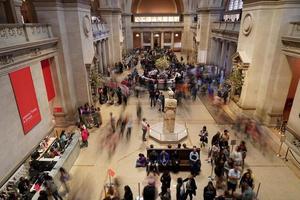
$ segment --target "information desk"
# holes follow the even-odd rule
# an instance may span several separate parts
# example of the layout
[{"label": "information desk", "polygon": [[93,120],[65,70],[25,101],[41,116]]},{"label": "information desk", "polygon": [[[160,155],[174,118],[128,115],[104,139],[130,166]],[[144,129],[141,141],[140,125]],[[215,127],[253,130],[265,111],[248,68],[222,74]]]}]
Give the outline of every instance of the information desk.
[{"label": "information desk", "polygon": [[[65,150],[63,154],[58,158],[59,157],[56,157],[52,159],[48,158],[43,158],[48,160],[46,161],[56,161],[56,163],[52,170],[48,172],[50,176],[52,176],[56,185],[58,186],[58,189],[61,185],[61,183],[59,179],[60,177],[59,169],[62,167],[67,171],[69,171],[73,165],[77,158],[80,152],[80,147],[79,140],[80,136],[78,133],[73,135],[73,138],[71,142]],[[39,191],[37,191],[33,197],[32,200],[37,200],[39,196]],[[45,189],[44,188],[42,185],[41,190]]]}]

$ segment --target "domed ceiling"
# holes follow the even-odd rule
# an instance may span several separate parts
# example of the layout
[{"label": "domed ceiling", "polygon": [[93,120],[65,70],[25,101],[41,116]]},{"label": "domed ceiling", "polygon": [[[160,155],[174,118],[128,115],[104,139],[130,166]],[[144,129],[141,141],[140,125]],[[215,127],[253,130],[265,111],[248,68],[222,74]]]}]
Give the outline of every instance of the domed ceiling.
[{"label": "domed ceiling", "polygon": [[183,7],[182,2],[181,0],[133,0],[132,7],[132,13],[137,14],[175,14],[180,13],[183,11]]}]

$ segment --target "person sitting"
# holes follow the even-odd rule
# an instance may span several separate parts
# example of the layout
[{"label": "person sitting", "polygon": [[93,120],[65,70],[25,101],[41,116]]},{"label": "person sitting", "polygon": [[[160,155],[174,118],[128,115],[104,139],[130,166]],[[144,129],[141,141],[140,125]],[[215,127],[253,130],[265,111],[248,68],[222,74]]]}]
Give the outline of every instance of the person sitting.
[{"label": "person sitting", "polygon": [[147,160],[145,156],[143,156],[145,155],[141,153],[140,152],[139,157],[136,162],[136,167],[146,167],[147,163]]},{"label": "person sitting", "polygon": [[193,152],[192,150],[189,155],[189,159],[191,164],[191,172],[193,175],[197,175],[199,173],[200,169],[200,157],[197,151],[197,149],[195,145],[193,148]]},{"label": "person sitting", "polygon": [[169,153],[167,153],[164,149],[160,154],[159,158],[159,162],[163,167],[163,168],[167,169],[170,163],[170,158]]},{"label": "person sitting", "polygon": [[156,172],[159,176],[158,160],[158,155],[155,149],[154,150],[153,147],[153,145],[150,145],[150,148],[153,149],[153,150],[150,152],[148,160],[147,169],[147,174],[148,176],[151,170],[152,172],[152,170]]}]

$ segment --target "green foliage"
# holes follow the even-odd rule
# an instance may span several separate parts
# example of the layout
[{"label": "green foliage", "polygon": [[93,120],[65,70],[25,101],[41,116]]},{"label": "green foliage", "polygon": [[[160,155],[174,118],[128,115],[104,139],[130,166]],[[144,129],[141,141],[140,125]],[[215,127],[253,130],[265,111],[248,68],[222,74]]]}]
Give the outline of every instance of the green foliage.
[{"label": "green foliage", "polygon": [[233,88],[234,94],[235,95],[241,96],[240,95],[242,90],[243,82],[243,77],[244,79],[242,72],[242,70],[240,69],[234,68],[231,74],[229,79]]},{"label": "green foliage", "polygon": [[164,70],[168,68],[170,64],[166,56],[164,56],[156,60],[155,65],[159,70]]}]

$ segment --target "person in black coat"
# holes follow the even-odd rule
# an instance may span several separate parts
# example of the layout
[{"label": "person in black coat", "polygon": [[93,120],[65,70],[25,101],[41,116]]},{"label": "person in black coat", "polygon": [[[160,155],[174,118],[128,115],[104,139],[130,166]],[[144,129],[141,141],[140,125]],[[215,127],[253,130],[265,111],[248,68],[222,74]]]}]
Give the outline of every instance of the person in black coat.
[{"label": "person in black coat", "polygon": [[214,200],[216,196],[216,189],[214,187],[212,182],[210,181],[209,180],[208,184],[204,189],[203,196],[204,200]]},{"label": "person in black coat", "polygon": [[197,185],[196,187],[196,182],[193,175],[190,175],[189,177],[183,180],[183,182],[187,182],[186,185],[186,196],[189,196],[190,198],[190,200],[194,199],[193,198],[193,195],[196,195]]},{"label": "person in black coat", "polygon": [[178,178],[177,180],[176,191],[176,200],[185,200],[186,198],[185,189],[182,178]]},{"label": "person in black coat", "polygon": [[160,179],[160,180],[162,184],[161,188],[161,192],[160,194],[161,196],[165,194],[166,193],[168,188],[170,188],[171,182],[171,177],[169,171],[164,171]]},{"label": "person in black coat", "polygon": [[123,200],[133,200],[133,195],[131,190],[129,186],[127,184],[124,188],[125,192]]},{"label": "person in black coat", "polygon": [[156,189],[154,185],[148,184],[148,185],[144,187],[143,192],[143,199],[146,200],[155,200],[156,196]]}]

